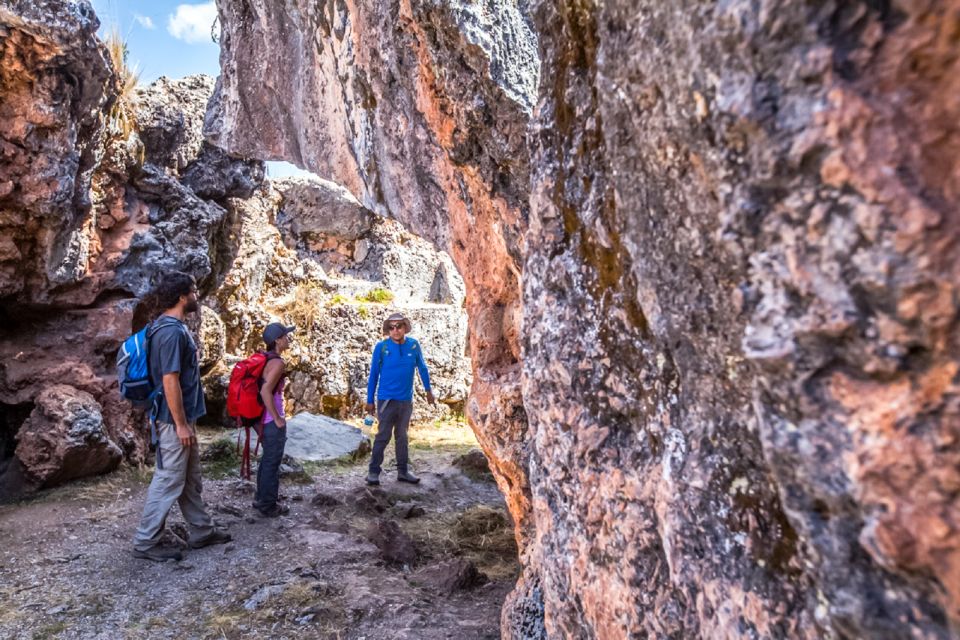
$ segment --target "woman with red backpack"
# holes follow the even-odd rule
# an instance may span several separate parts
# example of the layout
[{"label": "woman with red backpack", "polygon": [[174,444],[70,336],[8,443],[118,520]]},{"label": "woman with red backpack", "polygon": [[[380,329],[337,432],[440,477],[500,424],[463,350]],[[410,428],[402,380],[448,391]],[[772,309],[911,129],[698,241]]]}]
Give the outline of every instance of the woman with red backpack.
[{"label": "woman with red backpack", "polygon": [[257,486],[254,506],[264,517],[276,517],[288,513],[289,508],[279,503],[279,469],[284,452],[286,435],[283,394],[286,378],[282,353],[289,348],[291,340],[289,334],[294,331],[295,326],[285,326],[280,323],[271,323],[264,330],[262,335],[266,348],[267,361],[263,370],[260,394],[264,408],[260,441],[264,447],[257,473]]}]

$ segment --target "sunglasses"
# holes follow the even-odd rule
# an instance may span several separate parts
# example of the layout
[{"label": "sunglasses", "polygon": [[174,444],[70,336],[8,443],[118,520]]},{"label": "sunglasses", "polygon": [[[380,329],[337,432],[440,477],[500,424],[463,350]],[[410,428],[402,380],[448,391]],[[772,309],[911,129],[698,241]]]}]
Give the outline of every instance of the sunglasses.
[{"label": "sunglasses", "polygon": [[393,323],[387,325],[388,330],[392,331],[398,329],[403,328],[406,326],[402,323],[398,324],[393,324]]}]

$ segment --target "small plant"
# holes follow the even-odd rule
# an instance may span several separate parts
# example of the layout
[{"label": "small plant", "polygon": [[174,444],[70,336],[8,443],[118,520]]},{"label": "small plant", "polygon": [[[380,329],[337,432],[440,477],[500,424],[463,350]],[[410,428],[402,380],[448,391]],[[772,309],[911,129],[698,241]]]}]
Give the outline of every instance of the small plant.
[{"label": "small plant", "polygon": [[365,304],[361,303],[358,307],[358,313],[360,317],[366,319],[370,317],[370,310]]},{"label": "small plant", "polygon": [[282,311],[298,328],[309,334],[312,329],[319,310],[323,307],[326,297],[326,293],[322,287],[316,283],[308,281],[297,285],[291,302],[284,305]]},{"label": "small plant", "polygon": [[337,293],[331,297],[328,303],[329,306],[333,306],[346,304],[350,301],[347,297],[339,293]]},{"label": "small plant", "polygon": [[393,293],[386,289],[378,287],[373,289],[357,298],[359,301],[372,303],[385,304],[393,301],[395,297]]},{"label": "small plant", "polygon": [[201,455],[201,459],[203,466],[204,476],[213,479],[221,479],[234,476],[238,473],[240,460],[236,449],[236,444],[232,438],[224,436],[218,439],[205,448]]},{"label": "small plant", "polygon": [[135,115],[136,91],[140,77],[140,70],[135,66],[130,66],[128,62],[128,46],[117,28],[114,28],[107,37],[105,42],[114,70],[117,75],[120,87],[118,95],[109,115],[109,126],[114,133],[126,138],[136,129]]}]

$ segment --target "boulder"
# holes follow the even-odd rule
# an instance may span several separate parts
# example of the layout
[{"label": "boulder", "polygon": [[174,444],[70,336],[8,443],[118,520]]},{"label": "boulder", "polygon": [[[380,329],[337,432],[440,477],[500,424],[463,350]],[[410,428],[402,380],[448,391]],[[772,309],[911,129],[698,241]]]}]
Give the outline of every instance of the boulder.
[{"label": "boulder", "polygon": [[199,156],[204,143],[202,128],[207,102],[214,89],[214,79],[205,75],[192,75],[180,79],[160,78],[137,92],[136,126],[145,148],[146,161],[165,169],[170,169],[177,175]]},{"label": "boulder", "polygon": [[103,113],[116,98],[118,88],[106,47],[95,36],[100,23],[88,3],[38,2],[14,0],[0,7],[0,83],[4,87],[0,112],[0,140],[3,150],[3,162],[0,168],[0,237],[4,238],[0,252],[0,296],[8,300],[45,301],[56,287],[69,287],[83,281],[96,246],[91,237],[91,187],[94,169],[102,158],[107,129]]},{"label": "boulder", "polygon": [[181,179],[184,185],[190,188],[195,194],[204,199],[220,201],[226,198],[249,199],[265,180],[265,166],[262,161],[237,158],[232,157],[225,152],[204,142],[200,153],[183,171]]},{"label": "boulder", "polygon": [[[287,419],[285,454],[298,461],[324,461],[333,460],[347,456],[354,457],[361,456],[369,451],[369,441],[360,429],[346,423],[321,415],[306,413],[300,413]],[[231,436],[236,439],[237,432]]]},{"label": "boulder", "polygon": [[274,186],[281,194],[283,198],[280,213],[280,223],[289,226],[290,232],[295,236],[308,239],[319,237],[334,237],[345,240],[355,240],[369,231],[375,219],[374,214],[362,206],[347,189],[335,183],[315,177],[282,178],[273,182]]},{"label": "boulder", "polygon": [[26,475],[33,484],[43,487],[57,484],[73,479],[110,472],[118,466],[124,453],[106,434],[101,405],[90,394],[67,385],[58,384],[47,387],[36,397],[34,409],[17,433],[16,457],[22,464]]}]

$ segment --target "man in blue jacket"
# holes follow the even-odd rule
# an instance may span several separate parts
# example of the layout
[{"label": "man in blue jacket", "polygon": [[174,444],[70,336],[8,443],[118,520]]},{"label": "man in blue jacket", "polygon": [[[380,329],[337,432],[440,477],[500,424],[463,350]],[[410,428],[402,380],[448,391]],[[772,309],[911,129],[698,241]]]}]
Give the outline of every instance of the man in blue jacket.
[{"label": "man in blue jacket", "polygon": [[408,319],[399,313],[394,313],[383,323],[382,332],[387,338],[379,342],[374,348],[368,384],[366,409],[369,414],[374,414],[374,394],[377,400],[376,411],[379,422],[366,484],[378,485],[385,450],[393,433],[395,441],[398,474],[397,479],[402,482],[417,483],[421,480],[408,471],[408,427],[412,412],[414,370],[418,370],[429,404],[436,404],[432,393],[428,370],[419,343],[414,339],[405,336],[412,330]]}]

